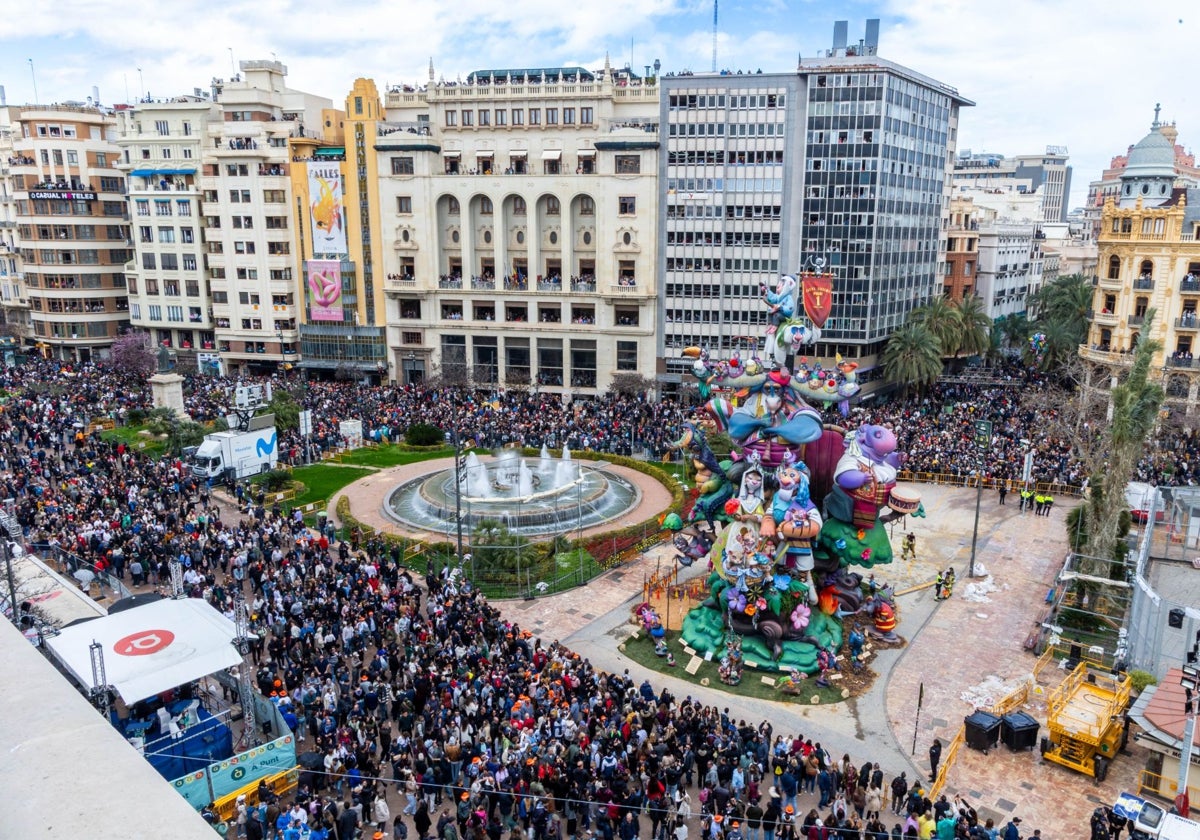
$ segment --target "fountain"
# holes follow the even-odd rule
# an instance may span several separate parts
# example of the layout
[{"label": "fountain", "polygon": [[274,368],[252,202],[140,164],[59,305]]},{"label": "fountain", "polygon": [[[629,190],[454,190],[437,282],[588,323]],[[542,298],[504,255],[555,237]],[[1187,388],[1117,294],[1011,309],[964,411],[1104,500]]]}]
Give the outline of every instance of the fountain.
[{"label": "fountain", "polygon": [[565,446],[561,458],[554,458],[545,446],[536,460],[527,460],[513,450],[501,450],[489,463],[473,452],[466,455],[457,492],[453,467],[413,479],[396,487],[385,500],[384,514],[398,523],[425,531],[445,533],[454,526],[456,508],[461,508],[463,526],[473,526],[485,520],[498,521],[512,532],[530,536],[558,535],[599,525],[621,516],[640,502],[640,493],[633,484],[600,464],[585,466],[574,460]]}]

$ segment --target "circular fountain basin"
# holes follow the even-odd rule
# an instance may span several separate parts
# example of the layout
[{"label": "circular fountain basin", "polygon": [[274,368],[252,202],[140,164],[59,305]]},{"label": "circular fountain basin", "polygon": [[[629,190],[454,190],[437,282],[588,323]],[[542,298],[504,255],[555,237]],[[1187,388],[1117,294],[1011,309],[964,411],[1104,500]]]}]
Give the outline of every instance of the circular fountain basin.
[{"label": "circular fountain basin", "polygon": [[548,457],[520,459],[515,452],[505,451],[499,457],[485,461],[471,454],[460,471],[463,487],[457,492],[453,467],[414,478],[395,487],[386,497],[382,510],[389,519],[424,531],[449,533],[455,529],[456,507],[461,507],[463,528],[471,529],[486,520],[497,521],[511,532],[531,536],[569,535],[616,519],[639,504],[641,495],[635,484],[597,464]]}]

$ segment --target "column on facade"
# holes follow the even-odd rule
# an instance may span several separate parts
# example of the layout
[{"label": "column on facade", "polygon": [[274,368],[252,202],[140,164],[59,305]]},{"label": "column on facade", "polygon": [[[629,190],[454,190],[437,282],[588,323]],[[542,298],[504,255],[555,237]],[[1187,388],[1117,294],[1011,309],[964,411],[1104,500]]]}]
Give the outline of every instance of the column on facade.
[{"label": "column on facade", "polygon": [[463,282],[464,289],[469,288],[471,278],[475,276],[478,263],[474,247],[474,210],[471,197],[464,199],[459,196],[460,220],[460,241]]},{"label": "column on facade", "polygon": [[[507,202],[507,197],[502,194],[498,202],[493,197],[493,248],[497,279],[505,281],[510,280],[512,272],[508,262],[508,248],[507,237],[509,230]],[[502,284],[497,288],[504,288]]]},{"label": "column on facade", "polygon": [[[526,244],[528,268],[532,285],[543,275],[540,251],[541,235],[538,201],[536,193],[532,199],[528,195],[522,194],[526,208]],[[536,289],[536,285],[530,287]]]},{"label": "column on facade", "polygon": [[567,284],[571,278],[576,276],[578,272],[574,263],[574,242],[575,230],[571,198],[563,199],[560,195],[559,199],[560,217],[561,226],[560,241],[564,281],[564,288],[568,288]]}]

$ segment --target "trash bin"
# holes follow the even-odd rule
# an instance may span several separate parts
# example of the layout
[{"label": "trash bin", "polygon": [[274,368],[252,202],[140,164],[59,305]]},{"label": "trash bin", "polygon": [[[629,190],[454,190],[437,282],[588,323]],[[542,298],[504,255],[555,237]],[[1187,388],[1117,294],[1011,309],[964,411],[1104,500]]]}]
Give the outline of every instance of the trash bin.
[{"label": "trash bin", "polygon": [[965,740],[968,747],[982,751],[986,754],[989,749],[997,745],[999,737],[1001,724],[1001,718],[988,712],[980,710],[964,718],[965,734]]},{"label": "trash bin", "polygon": [[1000,741],[1014,751],[1018,751],[1036,748],[1038,740],[1039,723],[1030,715],[1022,711],[1013,711],[1003,716],[1001,720]]}]

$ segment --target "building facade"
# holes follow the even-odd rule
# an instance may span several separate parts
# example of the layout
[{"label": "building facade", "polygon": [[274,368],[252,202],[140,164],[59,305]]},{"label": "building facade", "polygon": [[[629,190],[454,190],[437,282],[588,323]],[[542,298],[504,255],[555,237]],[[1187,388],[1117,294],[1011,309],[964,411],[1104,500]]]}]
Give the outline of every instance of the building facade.
[{"label": "building facade", "polygon": [[220,107],[205,96],[183,96],[168,100],[144,100],[116,112],[121,153],[118,165],[127,178],[134,258],[126,265],[130,326],[149,335],[157,345],[175,349],[179,369],[212,371],[220,367],[212,314],[211,293],[205,259],[204,211],[200,172],[209,125],[221,123]]},{"label": "building facade", "polygon": [[300,322],[299,267],[294,243],[298,214],[291,186],[292,152],[288,141],[299,136],[321,137],[324,114],[331,109],[331,101],[285,87],[286,67],[277,61],[242,61],[239,74],[227,82],[214,84],[214,100],[220,105],[221,119],[208,122],[204,138],[200,186],[202,192],[205,256],[212,303],[213,332],[222,368],[227,373],[269,373],[297,360]]},{"label": "building facade", "polygon": [[[1085,209],[1085,220],[1091,227],[1091,238],[1098,238],[1100,231],[1100,218],[1104,206],[1109,198],[1119,201],[1129,196],[1123,196],[1123,177],[1131,158],[1141,157],[1141,152],[1135,155],[1135,145],[1130,145],[1125,154],[1113,156],[1108,167],[1097,180],[1090,182]],[[1152,132],[1140,142],[1151,143],[1159,148],[1163,145],[1155,134],[1166,140],[1166,144],[1171,150],[1171,163],[1174,174],[1174,187],[1185,188],[1200,186],[1200,168],[1196,167],[1195,157],[1181,144],[1177,143],[1178,133],[1175,124],[1160,122],[1159,117],[1161,108],[1156,103]]]},{"label": "building facade", "polygon": [[128,324],[125,266],[130,254],[124,175],[117,169],[116,118],[95,104],[27,105],[9,110],[12,139],[9,167],[17,233],[15,245],[20,251],[33,336],[42,351],[64,361],[86,361],[107,356],[113,340]]},{"label": "building facade", "polygon": [[974,203],[969,199],[956,197],[951,199],[949,206],[945,268],[943,283],[943,295],[953,301],[958,302],[977,293],[979,256],[979,224]]},{"label": "building facade", "polygon": [[1047,146],[1045,152],[1039,155],[1019,155],[1009,158],[999,154],[963,152],[954,161],[953,179],[955,190],[962,188],[1036,195],[1040,197],[1040,220],[1047,222],[1066,222],[1071,183],[1072,169],[1068,164],[1068,150],[1061,146]]},{"label": "building facade", "polygon": [[1154,339],[1162,344],[1152,363],[1153,374],[1162,379],[1168,410],[1194,415],[1200,395],[1200,368],[1195,359],[1200,345],[1200,188],[1178,188],[1174,139],[1164,136],[1156,119],[1149,134],[1130,151],[1118,190],[1119,199],[1111,194],[1102,209],[1098,242],[1098,266],[1088,342],[1080,347],[1080,356],[1089,364],[1088,388],[1108,391],[1132,361],[1131,351],[1144,339]]},{"label": "building facade", "polygon": [[960,107],[971,104],[952,88],[877,56],[877,22],[868,21],[866,40],[847,48],[844,22],[835,28],[834,48],[819,56],[802,60],[795,73],[678,76],[663,78],[662,122],[666,154],[660,180],[660,269],[663,279],[662,351],[669,380],[678,379],[691,364],[677,352],[690,344],[716,348],[757,347],[765,315],[760,288],[780,274],[818,266],[834,274],[834,305],[821,340],[809,355],[831,359],[836,353],[858,361],[863,382],[876,377],[875,360],[891,332],[903,323],[910,311],[941,293],[945,259],[943,227]]},{"label": "building facade", "polygon": [[13,129],[11,117],[15,109],[0,105],[0,311],[6,331],[13,337],[24,339],[32,333],[28,298],[23,280],[23,270],[17,240],[17,212],[12,174],[12,167],[19,162],[13,147]]},{"label": "building facade", "polygon": [[480,386],[528,387],[576,395],[601,394],[623,375],[650,380],[656,373],[655,327],[658,292],[655,276],[659,90],[656,82],[607,65],[596,73],[578,67],[477,71],[464,84],[432,81],[423,91],[389,89],[374,146],[379,176],[379,231],[372,236],[382,254],[391,376],[404,384],[431,378]]}]

